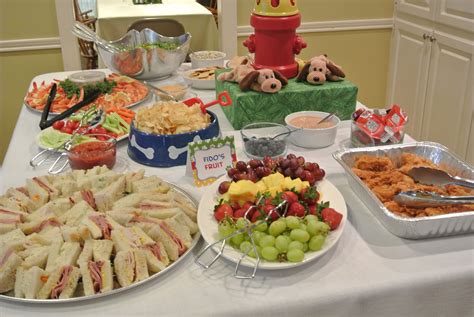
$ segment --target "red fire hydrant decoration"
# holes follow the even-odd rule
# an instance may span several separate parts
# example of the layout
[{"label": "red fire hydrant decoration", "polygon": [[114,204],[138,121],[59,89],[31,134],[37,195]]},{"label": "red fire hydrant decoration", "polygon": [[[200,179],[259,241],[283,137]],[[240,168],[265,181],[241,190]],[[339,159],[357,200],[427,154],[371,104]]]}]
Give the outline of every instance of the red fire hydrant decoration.
[{"label": "red fire hydrant decoration", "polygon": [[296,0],[256,0],[256,4],[252,13],[250,22],[255,30],[255,34],[250,35],[242,44],[248,48],[250,53],[255,53],[255,57],[253,65],[256,69],[270,68],[278,71],[288,78],[296,77],[298,70],[298,65],[295,60],[295,54],[299,54],[302,49],[306,48],[307,44],[300,36],[296,35],[296,30],[301,22],[301,16],[296,4]]}]

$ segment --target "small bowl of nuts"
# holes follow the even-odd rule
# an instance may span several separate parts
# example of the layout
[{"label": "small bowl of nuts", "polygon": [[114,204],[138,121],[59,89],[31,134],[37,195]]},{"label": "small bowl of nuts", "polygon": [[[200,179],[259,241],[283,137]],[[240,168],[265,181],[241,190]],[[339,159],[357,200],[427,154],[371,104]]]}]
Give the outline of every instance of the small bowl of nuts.
[{"label": "small bowl of nuts", "polygon": [[287,152],[287,139],[291,131],[288,127],[280,124],[268,122],[260,122],[246,125],[241,130],[241,135],[244,142],[244,149],[247,156],[256,159],[263,159],[263,157],[268,156],[274,158],[282,156]]}]

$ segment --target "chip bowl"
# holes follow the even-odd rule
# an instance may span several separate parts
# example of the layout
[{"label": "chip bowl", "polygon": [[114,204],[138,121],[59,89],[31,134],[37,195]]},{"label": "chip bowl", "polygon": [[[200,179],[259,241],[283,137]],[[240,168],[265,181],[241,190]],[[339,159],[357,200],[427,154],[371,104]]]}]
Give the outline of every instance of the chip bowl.
[{"label": "chip bowl", "polygon": [[[106,66],[113,71],[133,78],[142,80],[162,78],[170,76],[185,61],[190,45],[191,35],[186,33],[176,37],[167,37],[159,34],[150,29],[146,28],[141,31],[131,30],[118,40],[108,42],[109,45],[97,45],[98,51],[101,58]],[[177,45],[177,49],[169,50],[158,47],[148,48],[138,47],[139,45],[155,43],[161,44],[174,43]],[[110,49],[111,47],[117,49]]]},{"label": "chip bowl", "polygon": [[136,129],[133,122],[131,123],[130,130],[128,148],[128,155],[135,161],[141,164],[157,167],[168,167],[186,165],[187,155],[188,143],[209,139],[220,136],[220,129],[217,117],[213,112],[207,111],[211,118],[211,123],[205,128],[195,131],[186,133],[167,135],[162,135],[143,132]]}]

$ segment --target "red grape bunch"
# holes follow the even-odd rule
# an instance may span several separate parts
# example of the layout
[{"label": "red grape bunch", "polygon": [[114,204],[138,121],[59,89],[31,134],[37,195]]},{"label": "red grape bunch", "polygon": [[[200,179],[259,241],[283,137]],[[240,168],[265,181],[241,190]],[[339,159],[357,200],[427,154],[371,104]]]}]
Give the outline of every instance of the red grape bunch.
[{"label": "red grape bunch", "polygon": [[[298,178],[304,181],[308,181],[312,187],[317,181],[322,180],[325,175],[325,171],[319,167],[318,163],[306,162],[304,157],[291,154],[286,155],[288,156],[274,159],[268,156],[265,157],[261,160],[253,159],[247,162],[242,161],[238,161],[235,167],[228,169],[227,174],[234,182],[241,180],[249,180],[253,182],[257,182],[262,178],[276,172],[278,172],[293,179]],[[230,185],[230,181],[224,181],[219,186],[219,193],[223,194],[227,192]]]}]

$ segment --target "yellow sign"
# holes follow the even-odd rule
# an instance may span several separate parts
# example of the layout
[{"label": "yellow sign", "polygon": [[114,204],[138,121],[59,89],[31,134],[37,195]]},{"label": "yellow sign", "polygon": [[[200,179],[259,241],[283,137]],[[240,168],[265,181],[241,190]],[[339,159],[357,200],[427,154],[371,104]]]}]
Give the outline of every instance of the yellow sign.
[{"label": "yellow sign", "polygon": [[289,16],[297,14],[299,11],[297,5],[296,0],[256,0],[255,6],[253,12],[255,14],[263,16]]}]

